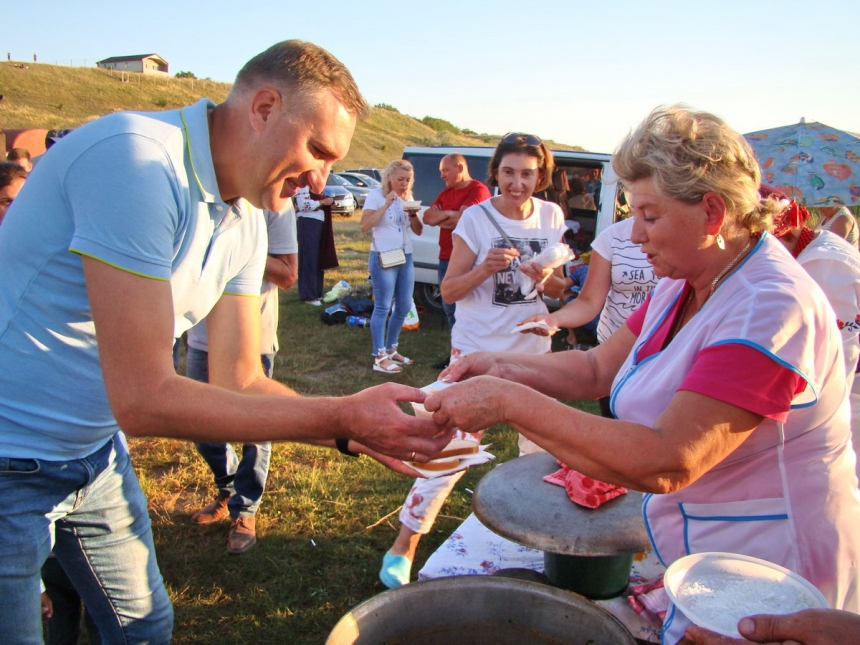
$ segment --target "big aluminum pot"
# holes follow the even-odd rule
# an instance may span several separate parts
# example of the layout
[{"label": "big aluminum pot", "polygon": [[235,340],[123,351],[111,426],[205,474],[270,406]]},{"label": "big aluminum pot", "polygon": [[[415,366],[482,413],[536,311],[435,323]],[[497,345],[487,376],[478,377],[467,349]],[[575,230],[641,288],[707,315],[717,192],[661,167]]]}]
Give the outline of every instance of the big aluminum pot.
[{"label": "big aluminum pot", "polygon": [[382,593],[360,604],[338,622],[326,641],[327,645],[428,645],[440,643],[447,645],[521,645],[526,643],[562,645],[635,645],[636,641],[622,623],[607,611],[579,595],[538,583],[510,578],[483,576],[463,576],[438,579],[410,584]]}]

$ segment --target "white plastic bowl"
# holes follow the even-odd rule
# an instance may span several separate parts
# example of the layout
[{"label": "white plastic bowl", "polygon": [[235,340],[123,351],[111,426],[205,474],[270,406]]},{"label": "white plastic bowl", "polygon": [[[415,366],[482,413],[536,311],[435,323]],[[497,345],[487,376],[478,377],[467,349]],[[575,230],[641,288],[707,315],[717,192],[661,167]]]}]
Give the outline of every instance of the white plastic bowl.
[{"label": "white plastic bowl", "polygon": [[762,559],[731,553],[707,552],[682,557],[670,565],[664,576],[664,585],[671,600],[680,611],[695,624],[725,636],[741,638],[735,626],[742,617],[758,614],[787,614],[807,608],[829,608],[828,603],[819,590],[804,578],[785,568]]}]

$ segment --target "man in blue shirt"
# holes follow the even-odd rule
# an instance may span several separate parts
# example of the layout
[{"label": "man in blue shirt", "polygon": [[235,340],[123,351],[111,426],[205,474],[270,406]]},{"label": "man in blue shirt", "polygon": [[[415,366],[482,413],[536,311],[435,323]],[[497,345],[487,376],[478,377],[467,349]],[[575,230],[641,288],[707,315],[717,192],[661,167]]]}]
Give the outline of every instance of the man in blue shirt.
[{"label": "man in blue shirt", "polygon": [[[278,211],[300,186],[321,191],[332,164],[346,155],[356,121],[368,109],[347,69],[324,49],[299,41],[285,41],[256,56],[242,68],[226,101],[217,106],[205,100],[181,110],[146,114],[120,113],[101,118],[70,133],[46,154],[13,204],[0,231],[0,394],[0,495],[5,501],[0,520],[0,609],[6,642],[41,643],[39,569],[52,549],[75,585],[106,642],[168,643],[172,632],[172,609],[157,566],[145,499],[117,433],[214,442],[296,440],[337,446],[344,452],[365,452],[400,472],[409,471],[398,459],[429,459],[450,439],[432,421],[403,414],[396,402],[425,399],[422,391],[389,383],[345,398],[303,398],[265,375],[261,365],[259,292],[266,260],[265,223],[256,208]],[[207,317],[210,385],[177,375],[172,364],[173,339]]]}]

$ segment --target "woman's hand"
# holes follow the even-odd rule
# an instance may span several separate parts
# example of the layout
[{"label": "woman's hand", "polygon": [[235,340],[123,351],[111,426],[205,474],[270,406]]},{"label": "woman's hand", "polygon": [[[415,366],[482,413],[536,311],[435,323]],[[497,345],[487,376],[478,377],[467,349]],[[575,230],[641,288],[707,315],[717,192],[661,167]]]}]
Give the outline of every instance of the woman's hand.
[{"label": "woman's hand", "polygon": [[520,271],[535,282],[537,288],[540,290],[543,283],[551,277],[554,271],[553,267],[542,267],[532,261],[522,263],[519,267]]},{"label": "woman's hand", "polygon": [[493,353],[487,352],[476,352],[468,355],[455,361],[447,368],[440,373],[439,380],[451,382],[457,382],[467,378],[486,374],[494,376],[500,376],[500,370],[498,369],[496,357]]},{"label": "woman's hand", "polygon": [[456,428],[468,433],[474,433],[498,423],[505,423],[501,413],[505,406],[500,403],[507,399],[506,392],[518,386],[505,380],[488,376],[480,376],[430,394],[424,403],[425,408],[433,413],[433,420],[437,425],[451,429]]},{"label": "woman's hand", "polygon": [[[531,322],[542,323],[550,327],[557,328],[561,328],[561,326],[555,319],[553,314],[547,314],[538,314],[525,319],[517,324],[522,324]],[[542,336],[551,336],[557,332],[539,328],[529,328],[521,331],[520,333],[530,333]]]},{"label": "woman's hand", "polygon": [[392,189],[386,197],[386,209],[398,199],[401,197]]},{"label": "woman's hand", "polygon": [[510,266],[512,261],[519,256],[519,252],[515,249],[507,248],[491,248],[488,252],[482,263],[485,268],[493,274],[506,269]]}]

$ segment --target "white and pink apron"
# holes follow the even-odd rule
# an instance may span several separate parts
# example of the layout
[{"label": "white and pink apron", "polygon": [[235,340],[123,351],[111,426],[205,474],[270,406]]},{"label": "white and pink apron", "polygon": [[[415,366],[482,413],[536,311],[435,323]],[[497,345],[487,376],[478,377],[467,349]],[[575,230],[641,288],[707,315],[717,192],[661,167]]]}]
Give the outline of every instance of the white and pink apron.
[{"label": "white and pink apron", "polygon": [[[665,349],[640,361],[638,351],[668,315],[686,285],[682,280],[663,279],[655,289],[638,341],[613,383],[611,406],[617,418],[652,427],[670,402],[702,349],[722,344],[743,344],[758,350],[801,375],[808,383],[806,390],[795,397],[785,424],[766,418],[739,448],[691,485],[675,493],[644,496],[643,517],[657,557],[667,566],[686,554],[708,551],[726,551],[763,558],[795,571],[817,586],[833,607],[860,612],[860,504],[850,432],[850,417],[839,333],[823,293],[774,238],[765,234],[737,271],[729,277]],[[662,642],[675,645],[690,622],[672,607],[667,615]]]}]

